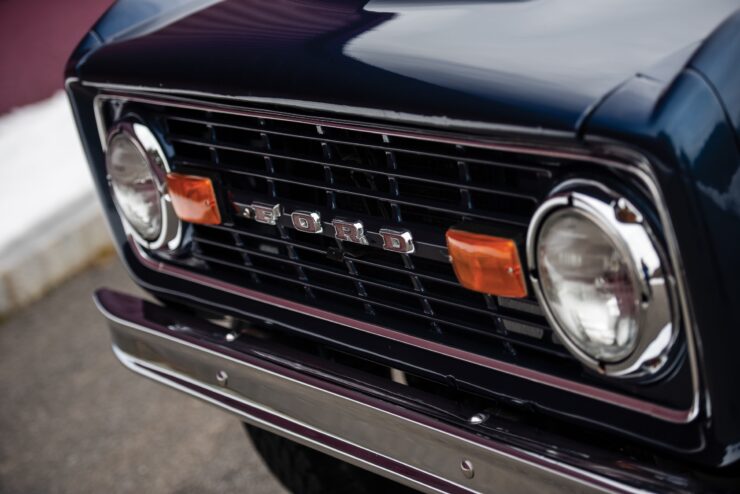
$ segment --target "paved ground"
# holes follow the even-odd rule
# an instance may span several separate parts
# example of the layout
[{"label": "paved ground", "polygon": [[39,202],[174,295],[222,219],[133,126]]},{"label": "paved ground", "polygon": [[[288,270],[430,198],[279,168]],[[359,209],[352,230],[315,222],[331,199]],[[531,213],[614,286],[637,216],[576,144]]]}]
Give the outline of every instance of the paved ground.
[{"label": "paved ground", "polygon": [[96,287],[104,285],[137,292],[116,259],[109,258],[64,284],[0,325],[0,493],[206,493],[210,492],[285,493],[257,457],[236,419],[174,391],[136,376],[118,363],[112,355],[103,320],[94,307],[90,295]]}]

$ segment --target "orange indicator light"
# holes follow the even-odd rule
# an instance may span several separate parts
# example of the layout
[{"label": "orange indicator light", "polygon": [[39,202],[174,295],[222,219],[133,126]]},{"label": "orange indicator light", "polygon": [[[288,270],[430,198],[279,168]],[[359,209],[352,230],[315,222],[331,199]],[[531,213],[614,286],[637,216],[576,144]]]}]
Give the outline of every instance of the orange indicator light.
[{"label": "orange indicator light", "polygon": [[527,288],[516,243],[511,239],[451,229],[446,232],[446,238],[448,250],[454,271],[461,285],[468,289],[479,292],[511,298],[521,298],[527,296]]},{"label": "orange indicator light", "polygon": [[174,173],[167,173],[167,184],[173,207],[178,217],[184,221],[199,224],[221,224],[221,217],[211,179],[204,177]]}]

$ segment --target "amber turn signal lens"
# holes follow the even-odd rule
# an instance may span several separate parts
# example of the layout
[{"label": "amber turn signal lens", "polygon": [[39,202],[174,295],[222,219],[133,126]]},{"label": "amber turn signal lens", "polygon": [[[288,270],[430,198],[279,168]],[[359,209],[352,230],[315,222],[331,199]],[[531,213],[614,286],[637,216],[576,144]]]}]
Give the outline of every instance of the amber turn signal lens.
[{"label": "amber turn signal lens", "polygon": [[221,218],[212,182],[209,178],[191,175],[186,175],[175,173],[167,173],[167,184],[169,193],[175,212],[180,219],[187,222],[199,224],[221,224]]},{"label": "amber turn signal lens", "polygon": [[448,250],[454,271],[461,285],[468,289],[479,292],[511,298],[521,298],[527,296],[527,289],[516,243],[511,239],[451,229],[446,232],[446,238]]}]

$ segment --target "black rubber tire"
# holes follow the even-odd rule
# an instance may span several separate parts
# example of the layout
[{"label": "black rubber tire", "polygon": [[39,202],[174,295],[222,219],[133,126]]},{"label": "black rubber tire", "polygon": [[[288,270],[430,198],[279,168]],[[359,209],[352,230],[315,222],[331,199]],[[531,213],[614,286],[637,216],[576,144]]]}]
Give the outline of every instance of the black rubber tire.
[{"label": "black rubber tire", "polygon": [[244,423],[245,429],[255,448],[273,475],[290,491],[295,494],[368,494],[381,492],[385,494],[409,494],[417,492],[406,487],[337,459],[253,426]]}]

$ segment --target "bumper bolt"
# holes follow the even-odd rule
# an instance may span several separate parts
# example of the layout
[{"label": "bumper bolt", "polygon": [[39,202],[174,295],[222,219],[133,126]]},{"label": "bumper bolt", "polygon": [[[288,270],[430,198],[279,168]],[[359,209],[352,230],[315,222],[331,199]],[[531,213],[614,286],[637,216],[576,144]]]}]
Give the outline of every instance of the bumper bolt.
[{"label": "bumper bolt", "polygon": [[465,459],[461,462],[460,467],[463,474],[466,478],[470,479],[474,477],[474,468],[473,464],[470,460],[466,459]]},{"label": "bumper bolt", "polygon": [[482,423],[486,421],[489,417],[486,413],[477,413],[470,417],[469,422],[470,424],[477,425]]},{"label": "bumper bolt", "polygon": [[217,372],[216,376],[216,380],[219,385],[225,387],[227,384],[228,379],[228,375],[225,371],[221,370]]}]

